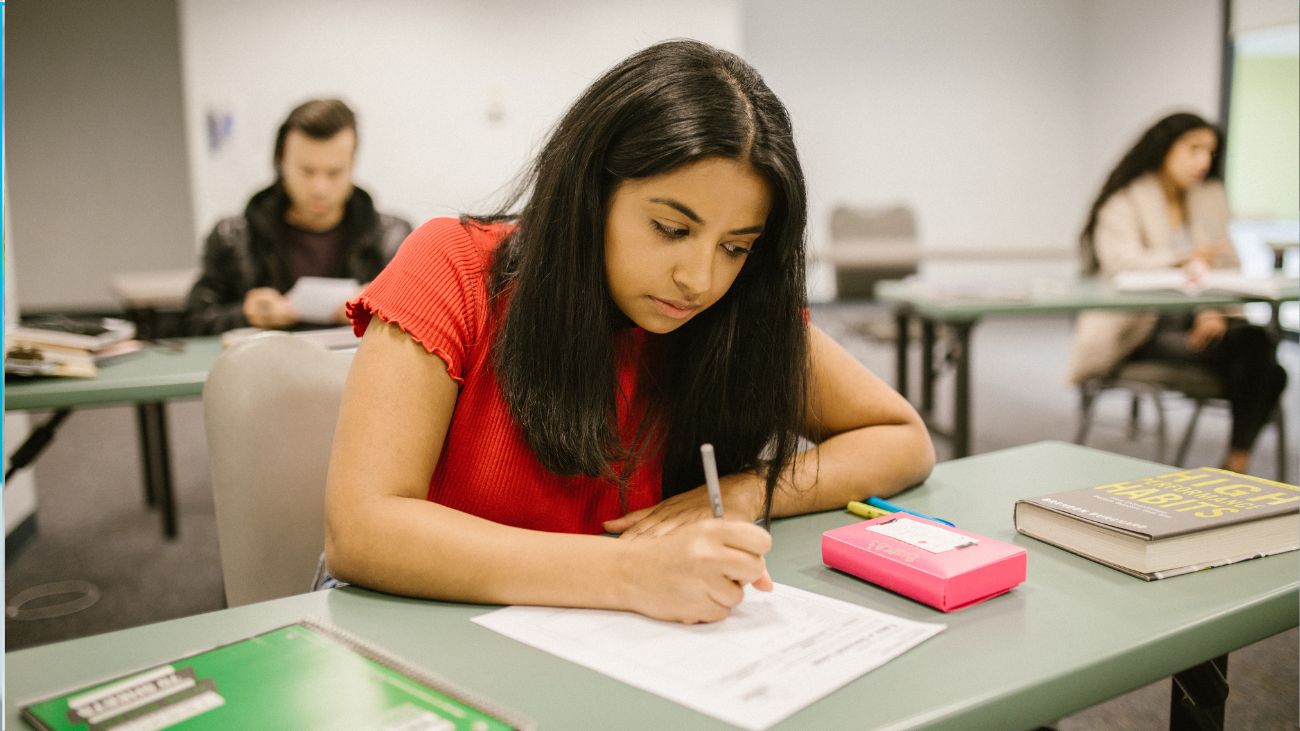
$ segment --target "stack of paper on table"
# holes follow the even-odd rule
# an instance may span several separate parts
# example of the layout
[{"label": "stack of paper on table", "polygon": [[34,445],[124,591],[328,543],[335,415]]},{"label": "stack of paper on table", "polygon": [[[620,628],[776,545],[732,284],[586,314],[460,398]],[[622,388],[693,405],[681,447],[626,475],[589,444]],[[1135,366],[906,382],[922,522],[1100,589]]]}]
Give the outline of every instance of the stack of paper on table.
[{"label": "stack of paper on table", "polygon": [[6,328],[5,336],[5,372],[10,375],[35,376],[94,377],[97,373],[97,365],[141,350],[144,344],[133,339],[136,331],[133,322],[115,318],[75,318],[60,316],[26,319],[22,324]]},{"label": "stack of paper on table", "polygon": [[1032,288],[1026,282],[980,278],[934,278],[913,276],[905,280],[915,293],[928,297],[949,300],[961,300],[1003,302],[1008,301],[1016,302],[1030,300],[1033,294]]},{"label": "stack of paper on table", "polygon": [[1191,295],[1203,293],[1219,293],[1268,298],[1276,298],[1281,292],[1280,282],[1272,277],[1249,277],[1236,270],[1210,270],[1195,278],[1191,278],[1186,270],[1179,268],[1125,271],[1116,273],[1111,280],[1118,291],[1179,291]]}]

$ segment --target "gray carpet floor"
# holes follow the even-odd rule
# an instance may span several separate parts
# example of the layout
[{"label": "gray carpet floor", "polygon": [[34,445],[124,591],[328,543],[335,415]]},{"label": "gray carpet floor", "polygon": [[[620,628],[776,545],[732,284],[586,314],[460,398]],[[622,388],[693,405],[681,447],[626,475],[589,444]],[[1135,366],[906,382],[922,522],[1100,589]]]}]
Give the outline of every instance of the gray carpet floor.
[{"label": "gray carpet floor", "polygon": [[[12,650],[221,609],[224,601],[200,402],[190,401],[169,405],[169,425],[179,517],[179,538],[174,541],[163,540],[159,517],[144,504],[133,410],[125,407],[75,411],[35,466],[39,508],[37,537],[8,562],[5,571],[6,596],[11,600],[22,591],[51,582],[77,580],[93,583],[100,596],[92,606],[67,616],[33,620],[5,620],[5,650]],[[974,334],[974,452],[984,452],[1043,439],[1073,439],[1078,395],[1062,381],[1071,328],[1065,318],[996,319],[979,325]],[[1300,704],[1297,633],[1294,629],[1232,654],[1227,724],[1232,729],[1296,729]],[[1058,721],[1059,731],[1167,728],[1170,681],[1165,680]],[[1101,400],[1089,446],[1156,460],[1154,439],[1149,433],[1130,439],[1127,427],[1127,402],[1118,395]],[[814,310],[814,318],[879,375],[893,381],[893,346],[870,337],[835,310]],[[1225,409],[1209,409],[1201,419],[1189,464],[1214,465],[1221,462],[1229,424]],[[1284,343],[1279,354],[1292,379],[1286,395],[1292,482],[1296,480],[1295,455],[1300,454],[1300,411],[1296,344]],[[1260,437],[1251,471],[1274,478],[1276,441],[1271,427]],[[942,380],[936,416],[946,424],[950,380]],[[1191,412],[1186,406],[1170,405],[1175,431]],[[56,596],[25,604],[29,610],[69,598]],[[946,445],[936,440],[941,459],[946,458]]]}]

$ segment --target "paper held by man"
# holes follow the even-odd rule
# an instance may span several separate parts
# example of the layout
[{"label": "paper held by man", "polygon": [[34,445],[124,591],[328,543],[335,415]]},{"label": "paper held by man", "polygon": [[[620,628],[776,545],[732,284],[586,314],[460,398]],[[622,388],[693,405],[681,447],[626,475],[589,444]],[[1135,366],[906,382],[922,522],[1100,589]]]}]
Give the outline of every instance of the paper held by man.
[{"label": "paper held by man", "polygon": [[300,322],[309,324],[320,325],[339,324],[343,304],[360,293],[359,283],[355,279],[303,276],[285,294],[286,298],[296,311]]}]

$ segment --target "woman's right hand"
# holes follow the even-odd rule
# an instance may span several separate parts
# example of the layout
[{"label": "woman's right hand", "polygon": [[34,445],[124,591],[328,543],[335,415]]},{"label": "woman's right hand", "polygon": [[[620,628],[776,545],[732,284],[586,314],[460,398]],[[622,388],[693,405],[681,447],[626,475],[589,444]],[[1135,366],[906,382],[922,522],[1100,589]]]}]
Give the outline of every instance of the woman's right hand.
[{"label": "woman's right hand", "polygon": [[625,543],[638,553],[637,559],[626,564],[629,608],[642,614],[658,619],[688,623],[712,622],[725,618],[743,599],[745,586],[752,584],[758,590],[771,591],[772,583],[766,571],[764,556],[771,547],[771,537],[766,531],[750,522],[738,520],[705,520],[684,525],[665,535]]}]

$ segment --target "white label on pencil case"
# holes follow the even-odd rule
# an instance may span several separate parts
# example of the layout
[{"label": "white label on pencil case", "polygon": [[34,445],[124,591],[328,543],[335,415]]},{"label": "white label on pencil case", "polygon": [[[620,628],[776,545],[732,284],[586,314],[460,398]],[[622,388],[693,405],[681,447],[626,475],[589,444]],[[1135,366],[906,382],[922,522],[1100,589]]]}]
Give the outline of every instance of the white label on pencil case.
[{"label": "white label on pencil case", "polygon": [[907,520],[894,520],[869,526],[867,530],[887,536],[932,553],[940,553],[977,544],[978,540],[926,522]]}]

